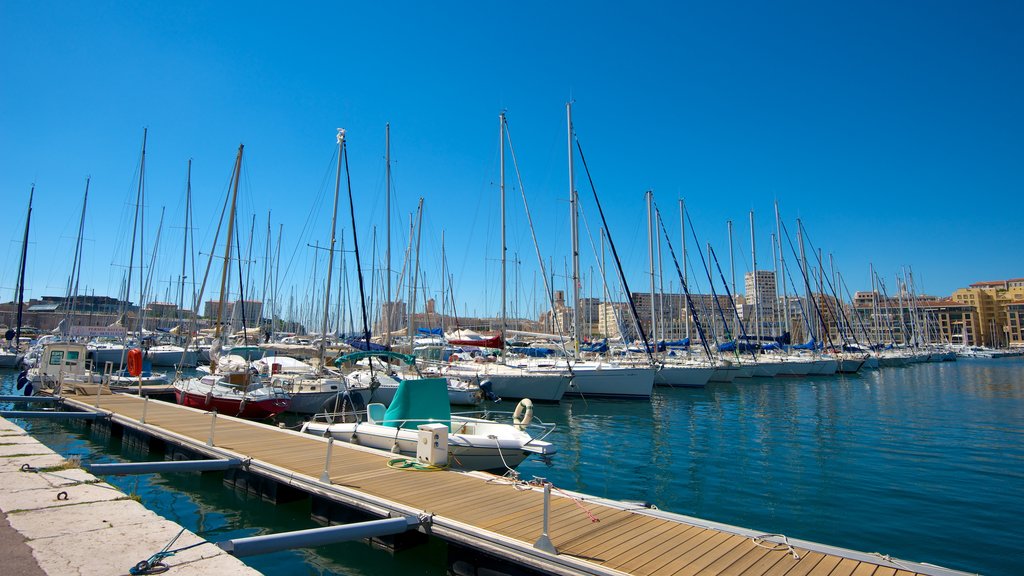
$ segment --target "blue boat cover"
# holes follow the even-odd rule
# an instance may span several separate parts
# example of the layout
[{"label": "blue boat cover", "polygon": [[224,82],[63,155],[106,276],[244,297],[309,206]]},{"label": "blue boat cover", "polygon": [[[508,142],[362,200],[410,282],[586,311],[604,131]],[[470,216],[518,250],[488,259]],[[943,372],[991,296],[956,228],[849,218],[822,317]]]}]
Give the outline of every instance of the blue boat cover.
[{"label": "blue boat cover", "polygon": [[364,339],[349,338],[345,342],[349,345],[357,349],[366,351],[367,350],[376,350],[381,351],[390,349],[386,345],[370,342],[367,346],[367,341]]},{"label": "blue boat cover", "polygon": [[383,425],[392,427],[414,429],[421,424],[442,423],[450,427],[451,411],[446,378],[441,378],[401,380],[395,395],[384,416]]},{"label": "blue boat cover", "polygon": [[816,341],[812,338],[807,341],[806,343],[802,344],[793,345],[793,349],[810,350],[816,349],[817,345]]},{"label": "blue boat cover", "polygon": [[545,358],[551,355],[553,351],[545,348],[521,347],[511,347],[507,349],[511,353],[519,354],[530,357],[539,358]]},{"label": "blue boat cover", "polygon": [[421,334],[438,335],[443,335],[441,328],[417,328],[417,332]]}]

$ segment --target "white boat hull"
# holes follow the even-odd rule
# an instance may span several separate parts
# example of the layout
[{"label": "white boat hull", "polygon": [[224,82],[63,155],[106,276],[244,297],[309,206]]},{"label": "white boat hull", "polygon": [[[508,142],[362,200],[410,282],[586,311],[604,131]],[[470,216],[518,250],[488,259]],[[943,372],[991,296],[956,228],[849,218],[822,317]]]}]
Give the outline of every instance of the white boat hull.
[{"label": "white boat hull", "polygon": [[702,387],[706,386],[716,372],[716,368],[710,367],[666,364],[657,370],[654,381],[656,385],[663,386]]}]

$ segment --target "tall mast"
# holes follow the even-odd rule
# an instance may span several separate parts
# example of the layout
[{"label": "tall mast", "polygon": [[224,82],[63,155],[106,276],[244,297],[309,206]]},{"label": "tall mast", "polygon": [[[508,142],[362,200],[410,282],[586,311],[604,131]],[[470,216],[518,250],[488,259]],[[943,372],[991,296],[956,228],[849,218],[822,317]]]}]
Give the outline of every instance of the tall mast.
[{"label": "tall mast", "polygon": [[[223,267],[217,312],[217,316],[215,328],[215,340],[220,338],[224,306],[225,294],[230,266],[232,239],[234,235],[234,224],[237,202],[237,196],[244,145],[240,144],[236,158],[234,170],[234,178],[229,216]],[[211,371],[216,371],[216,361],[211,354]]]},{"label": "tall mast", "polygon": [[[679,198],[681,241],[683,279],[684,283],[689,286],[688,278],[687,259],[687,250],[684,200]],[[689,338],[691,327],[690,324],[690,316],[692,312],[688,311],[685,315],[685,333],[684,338]]]},{"label": "tall mast", "polygon": [[727,230],[729,245],[730,271],[731,285],[733,294],[737,294],[736,288],[735,265],[733,237],[733,222],[730,218],[727,222]]},{"label": "tall mast", "polygon": [[[657,343],[657,329],[655,309],[655,268],[653,218],[652,208],[653,196],[653,192],[648,190],[645,194],[647,213],[648,235],[648,242],[650,277],[650,304],[651,334],[652,338]],[[655,352],[657,348],[655,344]]]},{"label": "tall mast", "polygon": [[74,322],[74,317],[76,313],[80,274],[82,265],[82,257],[85,216],[88,198],[89,187],[91,178],[87,177],[86,182],[83,204],[80,219],[78,233],[72,270],[69,280],[67,299],[70,303],[66,316],[67,320],[66,324],[68,331]]},{"label": "tall mast", "polygon": [[27,249],[32,209],[32,203],[34,195],[34,183],[30,191],[30,196],[23,239],[23,243],[19,271],[17,294],[17,300],[18,304],[14,345],[16,349],[20,344],[20,339],[23,317],[24,290],[26,266]]},{"label": "tall mast", "polygon": [[754,216],[754,211],[750,210],[749,216],[751,239],[752,261],[753,298],[754,304],[753,308],[755,328],[755,339],[760,349],[761,333],[760,297],[758,282],[755,233]]},{"label": "tall mast", "polygon": [[391,318],[393,307],[391,302],[392,298],[391,283],[391,222],[390,218],[391,210],[390,204],[391,194],[390,186],[391,182],[390,149],[390,123],[386,123],[386,136],[385,140],[386,150],[386,227],[385,260],[386,290],[384,322],[385,330],[385,342],[390,342],[390,332],[392,331]]},{"label": "tall mast", "polygon": [[[136,200],[135,215],[133,222],[133,229],[130,250],[129,264],[127,272],[127,280],[124,295],[127,306],[128,298],[130,298],[132,273],[131,273],[134,262],[136,237],[139,229],[139,217],[142,199],[142,193],[144,178],[145,154],[148,128],[144,128],[143,140],[140,165],[139,181]],[[124,330],[126,330],[125,339],[118,370],[123,370],[127,345],[127,325]],[[140,296],[139,311],[138,315],[141,317],[141,312],[143,304]],[[142,281],[140,269],[140,285]],[[127,308],[124,310],[127,314]]]},{"label": "tall mast", "polygon": [[572,277],[573,291],[573,336],[574,356],[578,357],[580,342],[580,330],[578,310],[579,306],[579,249],[578,226],[578,198],[574,184],[573,130],[571,108],[571,102],[566,103],[567,121],[568,166],[571,218]]},{"label": "tall mast", "polygon": [[191,192],[191,168],[192,160],[190,157],[187,167],[186,193],[185,214],[185,221],[182,262],[179,299],[179,310],[184,309],[184,298],[188,249],[188,244],[190,220]]},{"label": "tall mast", "polygon": [[879,301],[876,283],[876,276],[873,267],[873,263],[869,263],[869,273],[871,277],[872,295],[872,316],[874,332],[874,341],[881,343],[883,339],[880,337],[879,316]]},{"label": "tall mast", "polygon": [[326,288],[324,294],[324,307],[321,328],[321,335],[319,347],[320,364],[319,369],[322,374],[327,335],[327,329],[330,306],[330,292],[333,270],[334,249],[336,241],[336,222],[339,192],[340,188],[340,177],[342,169],[342,158],[344,138],[344,129],[337,128],[338,160],[336,174],[336,183],[333,202],[330,243],[328,249],[329,257],[327,265],[327,273]]},{"label": "tall mast", "polygon": [[[799,218],[797,220],[797,232],[800,258],[800,262],[805,288],[805,300],[804,315],[810,314],[811,300],[812,297],[806,257],[802,231],[802,224]],[[805,319],[805,323],[811,332],[810,337],[816,341],[815,324],[808,319]]]},{"label": "tall mast", "polygon": [[417,295],[419,275],[420,255],[420,242],[422,230],[422,216],[424,199],[421,197],[418,202],[416,226],[416,244],[415,248],[413,270],[411,276],[411,292],[410,299],[409,328],[410,351],[411,353],[414,341],[416,329],[415,316],[415,312],[417,305]]},{"label": "tall mast", "polygon": [[505,185],[505,136],[506,118],[503,110],[499,116],[500,173],[500,195],[501,243],[501,315],[500,334],[504,342],[507,320],[506,297],[506,264],[507,247],[506,242],[506,208]]},{"label": "tall mast", "polygon": [[785,323],[783,333],[790,331],[790,317],[789,304],[787,300],[786,277],[784,255],[781,242],[782,235],[781,230],[781,223],[778,204],[775,200],[776,232],[779,250],[779,267],[781,271],[781,282],[782,304]]}]

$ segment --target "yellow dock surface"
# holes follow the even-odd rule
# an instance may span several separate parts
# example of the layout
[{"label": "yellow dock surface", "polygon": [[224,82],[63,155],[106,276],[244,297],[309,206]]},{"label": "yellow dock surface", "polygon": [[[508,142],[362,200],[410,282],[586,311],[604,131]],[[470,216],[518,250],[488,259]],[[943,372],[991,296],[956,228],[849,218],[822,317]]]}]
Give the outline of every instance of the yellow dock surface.
[{"label": "yellow dock surface", "polygon": [[[660,575],[839,576],[903,576],[956,573],[942,568],[922,570],[921,564],[902,570],[903,564],[851,551],[822,547],[830,554],[751,537],[674,518],[661,517],[646,509],[633,509],[566,495],[554,490],[551,499],[549,534],[561,563],[552,563],[552,572],[573,573]],[[335,442],[329,472],[332,486],[363,494],[368,505],[385,506],[390,503],[440,519],[468,526],[487,541],[509,544],[508,559],[528,550],[543,561],[545,556],[557,557],[532,548],[542,531],[543,492],[482,473],[420,472],[387,467],[388,455]],[[321,438],[286,431],[253,422],[218,416],[215,423],[214,450],[307,477],[305,481],[316,481],[325,470],[326,442]],[[149,400],[143,425],[143,400],[133,396],[111,395],[66,402],[80,409],[108,411],[122,424],[156,433],[158,429],[205,449],[211,426],[211,414],[163,402]]]}]

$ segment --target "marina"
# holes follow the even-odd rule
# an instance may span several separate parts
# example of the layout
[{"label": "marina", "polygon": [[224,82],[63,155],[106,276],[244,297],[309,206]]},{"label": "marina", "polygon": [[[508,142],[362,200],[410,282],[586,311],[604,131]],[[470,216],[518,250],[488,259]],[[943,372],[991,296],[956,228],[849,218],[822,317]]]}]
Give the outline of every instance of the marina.
[{"label": "marina", "polygon": [[[997,532],[990,516],[1000,510],[1011,516],[1019,505],[1016,501],[991,502],[1006,491],[963,492],[964,485],[977,481],[971,474],[998,483],[988,463],[992,450],[1002,451],[1012,466],[1004,470],[1005,483],[1019,478],[1020,447],[1000,445],[1002,429],[991,422],[1020,407],[1022,390],[1012,380],[1022,367],[1019,359],[918,365],[850,377],[749,380],[745,383],[713,385],[703,390],[659,389],[649,404],[609,400],[565,401],[559,406],[538,406],[538,414],[564,425],[551,437],[560,447],[554,466],[530,459],[518,468],[523,477],[544,476],[561,490],[588,494],[586,507],[597,506],[601,499],[647,501],[667,512],[702,518],[699,522],[756,527],[787,535],[790,542],[805,539],[855,549],[866,549],[984,574],[1013,574],[1013,536]],[[932,419],[962,414],[946,403],[959,403],[965,421],[933,426],[935,433],[927,433],[911,424],[925,416],[912,410],[924,402]],[[557,517],[589,528],[589,518],[574,505]],[[649,422],[643,440],[629,438],[627,430],[643,419]],[[319,476],[323,453],[306,458],[307,473]],[[191,427],[203,439],[209,430],[209,415]],[[229,448],[235,437],[227,432],[214,436],[216,445]],[[537,519],[522,518],[521,531],[538,530]],[[356,484],[387,472],[363,469]],[[891,419],[897,407],[908,422],[902,429]],[[904,433],[914,437],[915,452],[906,452]],[[974,537],[980,539],[975,545],[951,546]],[[415,548],[396,553],[395,558],[418,553]],[[904,478],[889,478],[901,470],[913,473]],[[918,474],[937,479],[921,485]],[[982,549],[986,550],[972,560],[970,551]],[[857,412],[874,405],[871,415]],[[954,525],[962,528],[944,539]],[[355,566],[329,573],[349,573]],[[989,512],[978,515],[977,504]]]}]

